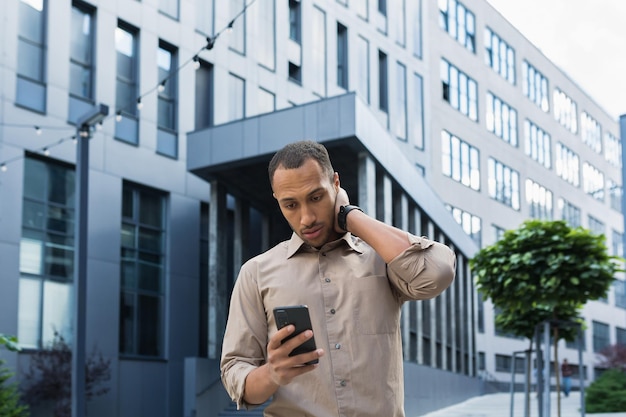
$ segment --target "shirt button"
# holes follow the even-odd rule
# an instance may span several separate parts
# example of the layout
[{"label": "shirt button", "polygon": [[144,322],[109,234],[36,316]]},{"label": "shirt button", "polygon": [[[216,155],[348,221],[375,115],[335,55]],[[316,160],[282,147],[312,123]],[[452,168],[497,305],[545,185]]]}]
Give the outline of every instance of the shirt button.
[{"label": "shirt button", "polygon": [[336,310],[335,309],[331,309],[330,312],[331,314],[335,314],[336,312]]},{"label": "shirt button", "polygon": [[345,380],[341,380],[340,383],[341,386],[344,387],[348,384],[346,382]]},{"label": "shirt button", "polygon": [[336,349],[340,349],[341,348],[341,344],[339,343],[338,342],[335,346]]},{"label": "shirt button", "polygon": [[328,283],[332,280],[329,278],[325,278],[325,282]]}]

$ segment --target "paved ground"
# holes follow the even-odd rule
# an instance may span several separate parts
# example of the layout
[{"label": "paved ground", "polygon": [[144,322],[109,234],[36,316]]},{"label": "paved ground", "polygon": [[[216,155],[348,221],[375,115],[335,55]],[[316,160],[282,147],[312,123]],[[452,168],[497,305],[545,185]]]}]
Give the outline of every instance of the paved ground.
[{"label": "paved ground", "polygon": [[[510,393],[497,393],[476,397],[455,405],[426,414],[420,417],[511,417],[510,406]],[[569,397],[561,397],[561,417],[578,417],[583,416],[580,410],[580,392],[572,392]],[[514,410],[513,417],[524,417],[524,398],[523,394],[515,394],[513,401],[514,405]],[[552,393],[551,402],[551,415],[543,417],[558,417],[557,410],[557,400],[556,393]],[[536,397],[533,393],[531,396],[530,417],[537,417],[538,413]],[[621,413],[586,414],[586,416],[595,417],[626,417],[626,412]]]}]

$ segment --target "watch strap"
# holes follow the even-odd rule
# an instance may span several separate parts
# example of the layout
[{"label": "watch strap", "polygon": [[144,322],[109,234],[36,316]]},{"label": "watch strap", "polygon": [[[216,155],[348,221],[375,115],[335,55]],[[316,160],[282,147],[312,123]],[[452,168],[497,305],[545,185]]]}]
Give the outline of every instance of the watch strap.
[{"label": "watch strap", "polygon": [[348,213],[353,210],[357,210],[361,211],[363,210],[359,207],[355,205],[343,205],[345,206],[340,206],[339,212],[337,216],[337,221],[338,225],[342,230],[347,231],[347,225],[346,221]]}]

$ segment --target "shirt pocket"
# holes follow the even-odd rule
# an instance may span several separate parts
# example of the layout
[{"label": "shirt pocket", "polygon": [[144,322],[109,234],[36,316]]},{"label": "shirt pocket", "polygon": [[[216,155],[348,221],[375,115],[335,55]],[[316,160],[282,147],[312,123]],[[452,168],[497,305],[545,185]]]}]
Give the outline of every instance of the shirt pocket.
[{"label": "shirt pocket", "polygon": [[380,334],[387,334],[395,332],[398,328],[399,324],[399,303],[393,294],[387,277],[383,275],[373,275],[354,279],[354,302],[357,333],[369,335]]}]

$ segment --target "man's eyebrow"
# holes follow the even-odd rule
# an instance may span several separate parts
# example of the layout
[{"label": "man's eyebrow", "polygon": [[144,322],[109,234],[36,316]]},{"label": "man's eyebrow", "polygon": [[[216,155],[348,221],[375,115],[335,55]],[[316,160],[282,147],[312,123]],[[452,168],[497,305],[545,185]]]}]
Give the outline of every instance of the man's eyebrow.
[{"label": "man's eyebrow", "polygon": [[[321,192],[319,191],[324,191],[324,187],[319,187],[311,191],[307,194],[307,197],[309,197],[315,194]],[[279,200],[277,200],[281,203],[296,201],[297,199],[293,197],[288,197],[290,196],[286,197],[285,197]]]}]

